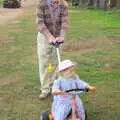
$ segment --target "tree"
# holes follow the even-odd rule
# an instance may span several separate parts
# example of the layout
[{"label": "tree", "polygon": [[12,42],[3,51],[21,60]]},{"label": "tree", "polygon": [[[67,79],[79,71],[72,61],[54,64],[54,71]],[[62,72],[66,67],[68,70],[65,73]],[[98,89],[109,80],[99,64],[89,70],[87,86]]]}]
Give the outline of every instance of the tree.
[{"label": "tree", "polygon": [[93,4],[94,6],[94,0],[88,0],[88,5],[92,6]]},{"label": "tree", "polygon": [[110,0],[110,8],[116,7],[117,5],[117,0]]},{"label": "tree", "polygon": [[109,0],[99,0],[99,7],[105,9],[103,10],[107,10],[107,9],[109,6],[108,2],[109,4]]},{"label": "tree", "polygon": [[120,0],[117,0],[117,8],[120,8]]}]

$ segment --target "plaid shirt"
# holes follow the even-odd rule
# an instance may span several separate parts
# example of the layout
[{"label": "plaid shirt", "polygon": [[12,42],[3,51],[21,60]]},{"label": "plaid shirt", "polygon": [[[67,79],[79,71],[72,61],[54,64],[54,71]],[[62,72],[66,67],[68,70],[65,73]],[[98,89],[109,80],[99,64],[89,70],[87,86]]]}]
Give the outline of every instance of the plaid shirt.
[{"label": "plaid shirt", "polygon": [[[58,4],[57,5],[58,8],[50,6],[52,7],[52,11],[50,8],[49,3],[48,5],[48,0],[39,0],[39,2],[37,6],[36,17],[36,23],[37,23],[39,27],[39,31],[46,37],[50,37],[51,35],[55,36],[53,37],[64,36],[65,31],[67,31],[68,23],[68,6],[67,2],[63,0],[63,2]],[[58,16],[56,17],[54,12],[52,12],[56,10],[54,9],[59,9],[56,15]]]}]

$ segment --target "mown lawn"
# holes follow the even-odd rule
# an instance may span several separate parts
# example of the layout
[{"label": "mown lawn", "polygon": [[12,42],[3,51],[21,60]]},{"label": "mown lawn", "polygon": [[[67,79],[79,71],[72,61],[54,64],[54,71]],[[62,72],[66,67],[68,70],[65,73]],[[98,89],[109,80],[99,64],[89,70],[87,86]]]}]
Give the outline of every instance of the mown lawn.
[{"label": "mown lawn", "polygon": [[0,0],[0,9],[2,7],[3,1],[4,0]]},{"label": "mown lawn", "polygon": [[[120,57],[119,53],[120,49],[120,12],[114,11],[103,11],[86,9],[74,8],[69,8],[69,30],[66,36],[66,39],[64,43],[61,47],[61,55],[63,59],[70,59],[76,61],[78,64],[78,73],[80,76],[80,78],[94,85],[96,85],[97,89],[97,93],[95,94],[87,93],[82,96],[83,101],[87,110],[88,116],[88,120],[119,120],[120,116],[120,106],[119,102],[120,94]],[[38,100],[40,86],[39,81],[37,60],[36,51],[36,35],[35,14],[35,8],[34,7],[25,10],[25,15],[14,22],[10,23],[5,26],[1,26],[0,33],[0,120],[39,120],[39,112],[50,109],[51,102],[51,98],[47,98],[46,100],[42,101]]]}]

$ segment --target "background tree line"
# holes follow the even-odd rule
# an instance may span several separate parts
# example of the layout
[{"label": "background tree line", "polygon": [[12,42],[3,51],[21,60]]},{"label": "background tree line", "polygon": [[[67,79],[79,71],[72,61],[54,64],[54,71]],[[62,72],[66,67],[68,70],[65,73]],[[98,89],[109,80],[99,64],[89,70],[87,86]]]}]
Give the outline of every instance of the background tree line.
[{"label": "background tree line", "polygon": [[93,6],[97,8],[107,9],[110,8],[120,8],[120,0],[68,0],[66,1],[71,1],[72,2],[72,6],[79,6],[81,4],[85,4],[89,6]]}]

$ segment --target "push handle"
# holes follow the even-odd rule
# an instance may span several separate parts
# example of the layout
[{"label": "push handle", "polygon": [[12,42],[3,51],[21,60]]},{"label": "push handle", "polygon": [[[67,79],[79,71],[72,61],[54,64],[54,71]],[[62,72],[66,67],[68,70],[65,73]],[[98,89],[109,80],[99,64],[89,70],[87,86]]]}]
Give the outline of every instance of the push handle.
[{"label": "push handle", "polygon": [[74,89],[66,90],[65,92],[69,93],[70,92],[80,92],[81,91],[88,92],[90,90],[87,88],[83,89]]},{"label": "push handle", "polygon": [[51,45],[55,46],[56,48],[60,47],[58,46],[64,42],[59,40],[54,43],[52,41]]},{"label": "push handle", "polygon": [[63,43],[64,42],[59,40],[54,43],[52,41],[51,45],[53,45],[56,49],[57,53],[58,63],[62,62],[61,61],[59,49],[59,45]]},{"label": "push handle", "polygon": [[[63,43],[63,41],[59,41],[61,40],[54,42],[56,43],[53,42],[49,44],[52,45],[53,45],[56,49],[58,61],[59,64],[61,60],[60,58],[59,47],[59,45]],[[48,65],[48,71],[51,72],[52,72],[54,68],[52,64],[50,62]]]}]

